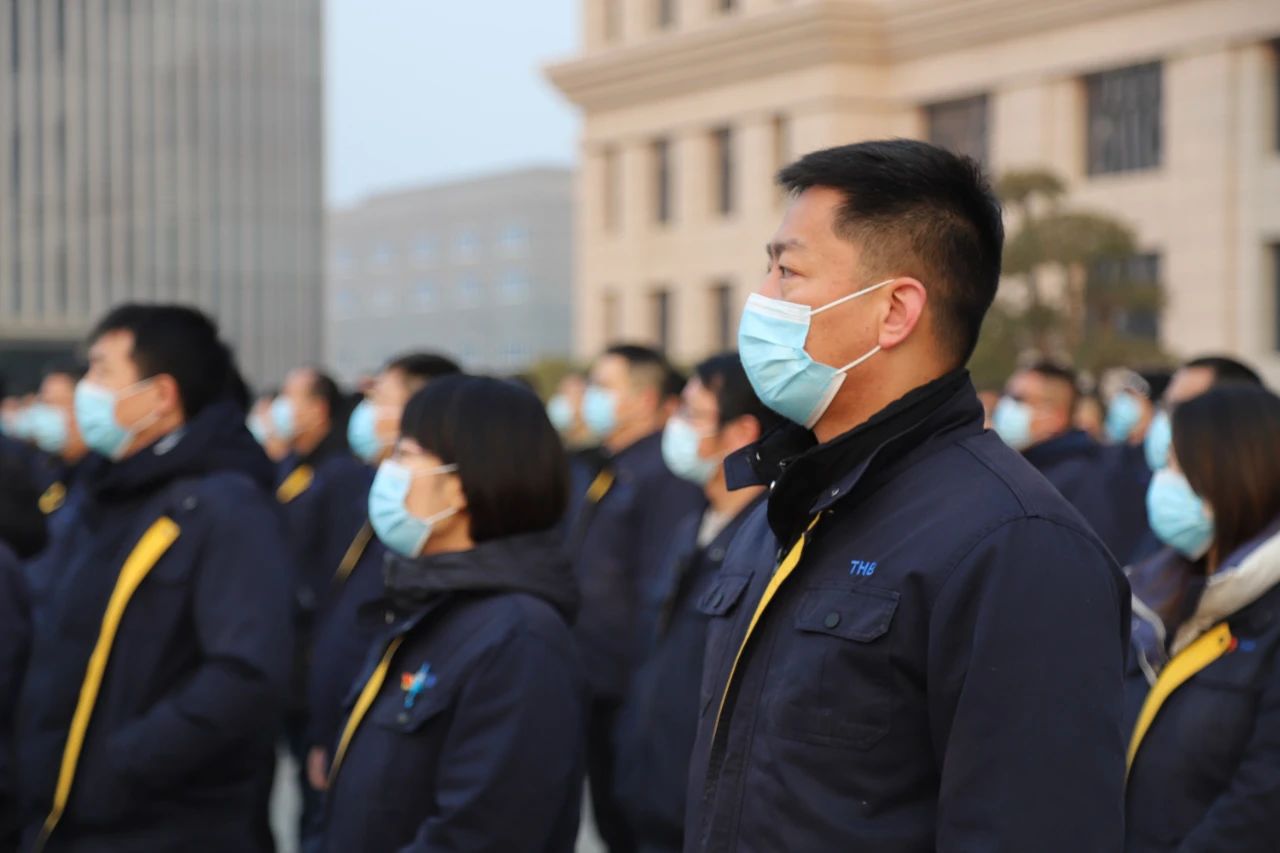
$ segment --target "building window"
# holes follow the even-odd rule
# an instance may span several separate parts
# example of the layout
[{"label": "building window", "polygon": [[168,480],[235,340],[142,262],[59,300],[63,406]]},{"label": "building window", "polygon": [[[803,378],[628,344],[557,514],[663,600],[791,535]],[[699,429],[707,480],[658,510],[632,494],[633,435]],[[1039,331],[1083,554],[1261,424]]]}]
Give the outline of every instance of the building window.
[{"label": "building window", "polygon": [[602,322],[606,345],[611,344],[619,339],[620,335],[619,297],[617,293],[606,291],[603,296],[602,309]]},{"label": "building window", "polygon": [[374,316],[389,316],[396,312],[396,300],[394,292],[387,286],[373,288],[369,298],[370,314]]},{"label": "building window", "polygon": [[958,154],[970,157],[985,167],[989,161],[989,100],[986,94],[967,98],[932,104],[925,107],[928,130],[928,141]]},{"label": "building window", "polygon": [[1154,341],[1159,340],[1159,321],[1158,300],[1152,297],[1157,294],[1160,282],[1160,256],[1154,252],[1125,257],[1100,259],[1092,264],[1088,273],[1087,286],[1090,292],[1086,310],[1086,321],[1091,331],[1126,338]]},{"label": "building window", "polygon": [[658,29],[670,29],[676,24],[676,0],[652,0],[655,7],[655,23]]},{"label": "building window", "polygon": [[420,235],[415,242],[413,252],[414,262],[421,266],[429,265],[436,261],[438,254],[438,241],[434,237],[427,235]]},{"label": "building window", "polygon": [[621,6],[622,0],[603,0],[603,31],[605,41],[610,42],[618,40],[621,36],[622,11]]},{"label": "building window", "polygon": [[621,194],[621,175],[618,149],[610,145],[604,149],[602,157],[602,218],[605,230],[611,233],[617,231],[621,220],[620,214]]},{"label": "building window", "polygon": [[729,216],[734,210],[734,181],[735,171],[732,128],[724,127],[712,131],[712,141],[715,191],[714,196],[714,209],[722,216]]},{"label": "building window", "polygon": [[734,298],[734,288],[730,282],[721,282],[714,285],[711,289],[712,314],[714,326],[712,331],[713,337],[720,351],[735,349]]},{"label": "building window", "polygon": [[421,312],[431,312],[437,305],[437,289],[434,283],[428,280],[420,280],[413,285],[413,303],[416,309]]},{"label": "building window", "polygon": [[384,269],[390,266],[395,256],[394,248],[388,243],[380,243],[375,248],[371,256],[371,264],[374,269]]},{"label": "building window", "polygon": [[529,228],[522,223],[513,223],[505,226],[502,230],[499,237],[499,247],[502,253],[509,257],[518,257],[526,255],[530,241]]},{"label": "building window", "polygon": [[482,242],[478,234],[470,229],[459,233],[455,236],[453,257],[460,262],[472,262],[476,260],[480,253]]},{"label": "building window", "polygon": [[482,298],[482,285],[477,277],[468,275],[463,277],[459,282],[458,287],[458,300],[459,304],[465,307],[471,307],[479,304]]},{"label": "building window", "polygon": [[654,344],[660,352],[667,353],[671,342],[671,329],[670,325],[671,317],[670,307],[671,295],[668,289],[658,289],[651,293],[651,303],[653,334]]},{"label": "building window", "polygon": [[672,221],[672,191],[671,146],[670,140],[663,138],[654,141],[651,145],[654,213],[656,222],[665,224]]},{"label": "building window", "polygon": [[1092,75],[1086,77],[1088,130],[1087,147],[1087,169],[1089,174],[1106,174],[1159,167],[1162,150],[1162,67],[1160,63],[1151,63]]},{"label": "building window", "polygon": [[508,270],[502,276],[499,282],[499,292],[502,299],[505,303],[512,304],[522,303],[528,300],[531,289],[529,279],[523,271],[517,270]]}]

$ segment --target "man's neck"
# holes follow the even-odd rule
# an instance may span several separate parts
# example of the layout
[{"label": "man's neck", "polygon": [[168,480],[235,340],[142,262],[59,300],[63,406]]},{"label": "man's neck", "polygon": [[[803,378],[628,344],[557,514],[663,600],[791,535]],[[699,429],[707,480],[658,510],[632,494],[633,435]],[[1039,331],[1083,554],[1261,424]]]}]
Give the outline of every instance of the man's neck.
[{"label": "man's neck", "polygon": [[867,378],[864,384],[853,385],[848,379],[812,432],[820,443],[826,443],[860,426],[893,403],[915,390],[948,374],[950,370],[941,370],[935,365],[908,366],[876,378]]},{"label": "man's neck", "polygon": [[293,449],[298,456],[305,457],[313,453],[329,434],[330,430],[328,424],[323,424],[301,432],[293,441]]},{"label": "man's neck", "polygon": [[604,445],[611,455],[617,455],[647,437],[658,431],[662,426],[657,415],[649,417],[619,428],[609,438],[605,440]]},{"label": "man's neck", "polygon": [[734,517],[765,491],[764,487],[757,487],[747,488],[730,491],[727,487],[722,467],[708,483],[704,490],[710,510],[718,515],[726,517]]}]

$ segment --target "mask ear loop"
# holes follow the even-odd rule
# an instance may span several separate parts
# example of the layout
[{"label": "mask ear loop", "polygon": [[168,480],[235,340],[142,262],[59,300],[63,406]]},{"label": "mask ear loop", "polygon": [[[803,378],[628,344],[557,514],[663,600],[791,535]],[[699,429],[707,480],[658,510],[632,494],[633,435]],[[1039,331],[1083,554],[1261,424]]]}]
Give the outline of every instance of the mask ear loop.
[{"label": "mask ear loop", "polygon": [[895,277],[870,286],[861,290],[837,299],[819,308],[809,310],[811,316],[818,314],[857,298],[866,295],[884,287],[898,280],[899,278]]},{"label": "mask ear loop", "polygon": [[870,351],[841,368],[839,368],[839,372],[846,373],[872,357],[882,351],[882,347],[877,345]]}]

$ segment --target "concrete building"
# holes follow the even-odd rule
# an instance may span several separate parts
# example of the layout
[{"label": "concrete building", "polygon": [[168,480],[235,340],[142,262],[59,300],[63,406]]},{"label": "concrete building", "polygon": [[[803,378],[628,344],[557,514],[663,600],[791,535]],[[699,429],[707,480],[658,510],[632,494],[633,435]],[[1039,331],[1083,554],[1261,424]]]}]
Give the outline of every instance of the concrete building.
[{"label": "concrete building", "polygon": [[540,358],[571,355],[572,196],[573,172],[562,168],[534,168],[380,195],[331,214],[329,241],[328,363],[346,380],[373,370],[395,353],[415,349],[439,350],[461,360],[468,369],[508,373],[521,371]]},{"label": "concrete building", "polygon": [[215,315],[251,381],[277,381],[289,366],[321,355],[322,207],[322,0],[10,0],[0,7],[0,370],[28,383],[44,362],[77,346],[95,319],[122,300],[177,301],[196,304]]},{"label": "concrete building", "polygon": [[1072,205],[1116,213],[1135,227],[1142,252],[1133,262],[1140,272],[1156,271],[1167,289],[1164,311],[1133,323],[1133,333],[1157,335],[1173,353],[1228,350],[1244,355],[1280,383],[1280,82],[1275,38],[1280,37],[1280,2],[1259,0],[584,0],[582,55],[548,69],[551,78],[584,113],[577,249],[577,347],[584,356],[617,338],[641,338],[662,344],[681,362],[734,343],[739,309],[765,269],[763,245],[776,227],[781,200],[770,179],[777,168],[808,150],[865,139],[898,136],[930,139],[978,157],[996,174],[1012,169],[1049,168],[1068,180]]}]

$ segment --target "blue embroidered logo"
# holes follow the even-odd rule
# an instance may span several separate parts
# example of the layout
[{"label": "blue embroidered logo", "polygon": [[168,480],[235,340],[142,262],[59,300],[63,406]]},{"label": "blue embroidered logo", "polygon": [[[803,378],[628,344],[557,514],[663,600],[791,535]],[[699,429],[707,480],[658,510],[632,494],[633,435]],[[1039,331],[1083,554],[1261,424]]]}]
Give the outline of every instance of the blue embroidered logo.
[{"label": "blue embroidered logo", "polygon": [[1237,650],[1243,652],[1252,652],[1256,650],[1257,645],[1255,640],[1239,640],[1237,644]]},{"label": "blue embroidered logo", "polygon": [[404,705],[406,709],[412,708],[418,695],[424,689],[433,688],[437,682],[437,677],[433,674],[429,663],[423,663],[416,673],[404,672],[401,677],[401,684],[402,690],[405,694]]},{"label": "blue embroidered logo", "polygon": [[874,575],[879,563],[854,560],[851,563],[850,575],[864,577],[869,577]]}]

